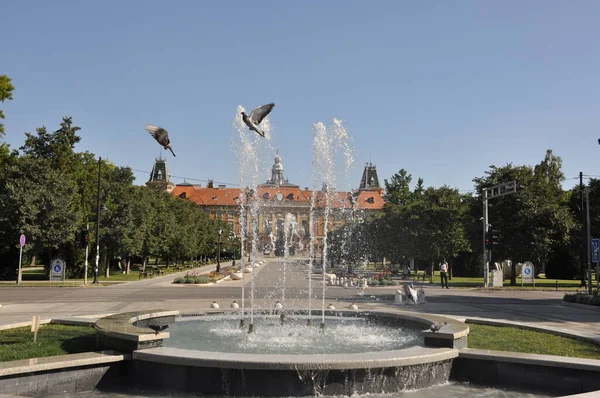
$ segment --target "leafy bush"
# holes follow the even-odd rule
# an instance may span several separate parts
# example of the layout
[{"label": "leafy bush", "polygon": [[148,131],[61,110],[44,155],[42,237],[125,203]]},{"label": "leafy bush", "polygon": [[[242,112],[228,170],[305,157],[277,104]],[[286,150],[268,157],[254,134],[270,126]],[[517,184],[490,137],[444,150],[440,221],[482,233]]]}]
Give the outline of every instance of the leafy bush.
[{"label": "leafy bush", "polygon": [[565,294],[562,301],[581,304],[590,305],[600,306],[600,296],[596,295],[591,295],[584,293],[578,292],[574,294]]},{"label": "leafy bush", "polygon": [[396,285],[397,283],[396,281],[392,281],[389,273],[376,273],[369,282],[369,285],[377,286],[378,285],[385,286],[392,285]]},{"label": "leafy bush", "polygon": [[214,282],[214,279],[210,278],[210,273],[209,276],[201,275],[198,273],[193,271],[191,272],[187,272],[185,276],[176,278],[172,283],[183,284],[204,284]]}]

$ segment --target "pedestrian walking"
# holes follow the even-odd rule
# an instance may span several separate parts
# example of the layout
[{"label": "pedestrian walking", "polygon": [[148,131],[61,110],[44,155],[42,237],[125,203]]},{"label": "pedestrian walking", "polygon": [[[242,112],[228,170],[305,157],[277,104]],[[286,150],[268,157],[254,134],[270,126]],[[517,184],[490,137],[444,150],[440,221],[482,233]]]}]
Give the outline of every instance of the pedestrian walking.
[{"label": "pedestrian walking", "polygon": [[440,265],[441,286],[443,289],[444,287],[448,289],[449,289],[448,284],[448,265],[446,261],[443,261]]}]

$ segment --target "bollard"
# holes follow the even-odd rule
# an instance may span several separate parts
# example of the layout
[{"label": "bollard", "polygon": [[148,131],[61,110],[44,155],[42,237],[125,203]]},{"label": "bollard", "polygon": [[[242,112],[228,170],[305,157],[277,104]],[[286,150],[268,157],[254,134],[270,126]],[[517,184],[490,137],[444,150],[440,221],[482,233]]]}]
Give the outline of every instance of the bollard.
[{"label": "bollard", "polygon": [[425,292],[423,288],[421,287],[418,292],[418,302],[419,304],[427,302],[425,298]]},{"label": "bollard", "polygon": [[556,284],[556,291],[558,291],[559,290],[558,281],[557,279]]},{"label": "bollard", "polygon": [[405,301],[403,292],[401,290],[397,290],[395,295],[395,299],[394,303],[397,304],[404,304],[404,300]]}]

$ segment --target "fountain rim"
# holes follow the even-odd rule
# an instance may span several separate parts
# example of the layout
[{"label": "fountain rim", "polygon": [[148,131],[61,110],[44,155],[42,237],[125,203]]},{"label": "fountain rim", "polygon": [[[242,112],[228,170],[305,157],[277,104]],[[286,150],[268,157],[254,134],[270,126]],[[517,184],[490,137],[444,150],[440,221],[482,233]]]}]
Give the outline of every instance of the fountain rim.
[{"label": "fountain rim", "polygon": [[131,358],[135,360],[183,366],[221,368],[228,369],[281,370],[333,370],[368,369],[410,366],[450,360],[458,357],[459,353],[458,349],[415,346],[397,350],[342,354],[255,354],[214,352],[166,347],[154,348],[134,351]]},{"label": "fountain rim", "polygon": [[408,366],[450,360],[457,357],[459,352],[454,342],[465,339],[469,330],[468,325],[454,319],[436,315],[388,309],[384,310],[355,311],[349,310],[327,310],[325,315],[332,316],[365,317],[384,321],[411,322],[428,329],[432,324],[445,321],[447,331],[442,333],[433,333],[427,330],[421,332],[426,341],[435,342],[426,346],[416,346],[387,351],[367,351],[359,353],[315,354],[261,354],[213,352],[167,347],[162,347],[162,340],[169,337],[169,333],[164,332],[157,334],[149,328],[136,326],[136,322],[147,322],[153,319],[174,322],[176,316],[196,316],[230,314],[236,311],[218,310],[211,310],[182,313],[178,311],[154,310],[116,314],[97,320],[96,329],[100,335],[131,341],[136,341],[141,343],[131,347],[132,359],[145,361],[187,366],[250,369],[293,369],[298,370],[379,368]]}]

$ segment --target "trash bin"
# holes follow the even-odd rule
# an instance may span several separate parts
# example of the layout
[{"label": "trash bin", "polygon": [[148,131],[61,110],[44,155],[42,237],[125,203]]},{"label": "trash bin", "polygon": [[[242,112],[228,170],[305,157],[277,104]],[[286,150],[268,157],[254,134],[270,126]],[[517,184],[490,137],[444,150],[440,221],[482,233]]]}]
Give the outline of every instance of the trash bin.
[{"label": "trash bin", "polygon": [[492,287],[503,287],[503,281],[504,279],[503,270],[492,270]]}]

